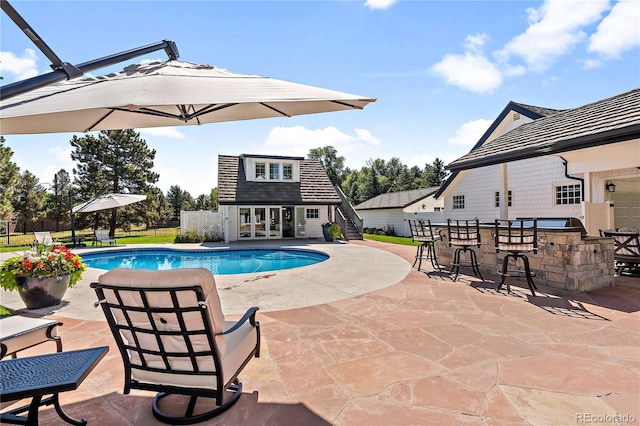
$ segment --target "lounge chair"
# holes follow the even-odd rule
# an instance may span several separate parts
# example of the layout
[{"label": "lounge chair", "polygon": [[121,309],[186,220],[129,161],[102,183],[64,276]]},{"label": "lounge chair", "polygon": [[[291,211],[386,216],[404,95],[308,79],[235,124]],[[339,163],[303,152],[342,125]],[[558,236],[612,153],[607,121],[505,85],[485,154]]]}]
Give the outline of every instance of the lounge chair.
[{"label": "lounge chair", "polygon": [[[260,325],[255,319],[257,307],[250,308],[238,322],[226,321],[222,312],[213,274],[209,270],[201,268],[155,271],[118,268],[101,275],[98,283],[92,283],[105,316],[121,354],[124,365],[124,395],[135,389],[159,392],[152,402],[152,412],[158,420],[171,424],[192,424],[210,419],[231,407],[242,394],[242,382],[238,375],[251,359],[260,355]],[[182,395],[190,397],[184,416],[166,413],[176,406],[175,396],[165,403],[166,409],[162,409],[162,399],[170,395]],[[193,414],[198,397],[214,398],[216,407],[204,413]]]},{"label": "lounge chair", "polygon": [[110,231],[106,230],[97,229],[96,231],[95,229],[95,241],[101,245],[101,247],[103,243],[109,243],[109,245],[114,245],[116,244],[116,240],[109,237],[109,232]]},{"label": "lounge chair", "polygon": [[49,231],[45,231],[43,232],[33,232],[34,236],[34,245],[53,245],[54,241]]}]

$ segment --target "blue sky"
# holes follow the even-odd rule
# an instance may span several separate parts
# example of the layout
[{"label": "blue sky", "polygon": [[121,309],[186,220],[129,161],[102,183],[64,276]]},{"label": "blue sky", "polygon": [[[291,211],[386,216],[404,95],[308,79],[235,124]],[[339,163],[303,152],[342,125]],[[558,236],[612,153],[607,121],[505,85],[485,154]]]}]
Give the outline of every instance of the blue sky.
[{"label": "blue sky", "polygon": [[[158,185],[165,193],[171,185],[178,185],[195,197],[217,186],[217,154],[238,155],[243,153],[305,156],[311,148],[333,145],[351,168],[362,168],[368,159],[398,157],[404,164],[423,166],[438,157],[447,163],[466,153],[510,101],[558,109],[572,108],[640,87],[640,0],[452,1],[396,1],[392,0],[342,1],[13,1],[9,2],[64,61],[77,64],[166,39],[176,42],[181,60],[212,65],[236,72],[254,74],[377,98],[363,110],[173,128],[139,129],[149,146],[157,150],[155,170],[161,175]],[[5,136],[6,144],[14,150],[14,162],[48,183],[59,169],[73,170],[69,141],[73,134]],[[4,84],[50,71],[48,60],[3,12],[0,18],[0,72]],[[128,63],[167,59],[162,51],[93,72],[94,76],[120,70]]]}]

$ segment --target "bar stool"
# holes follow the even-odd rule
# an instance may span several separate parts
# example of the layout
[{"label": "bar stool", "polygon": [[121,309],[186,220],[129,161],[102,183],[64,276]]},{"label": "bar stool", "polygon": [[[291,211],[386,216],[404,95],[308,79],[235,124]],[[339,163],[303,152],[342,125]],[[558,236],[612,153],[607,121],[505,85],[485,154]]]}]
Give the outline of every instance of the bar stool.
[{"label": "bar stool", "polygon": [[[495,288],[498,292],[504,283],[507,276],[514,276],[513,273],[521,274],[524,272],[528,286],[533,296],[537,288],[532,278],[535,274],[531,272],[528,258],[524,253],[532,252],[537,254],[537,219],[529,220],[520,220],[516,221],[496,219],[494,232],[496,253],[507,252],[502,263],[502,270],[497,273],[502,276],[500,284]],[[524,266],[524,271],[518,270],[508,272],[508,263],[509,258],[513,259],[515,264],[517,264],[517,259],[522,259]],[[507,283],[507,291],[510,292],[510,285]]]},{"label": "bar stool", "polygon": [[452,276],[452,281],[456,281],[458,277],[461,264],[460,257],[461,252],[469,252],[470,258],[470,262],[474,275],[478,277],[484,282],[484,279],[480,272],[476,254],[472,247],[476,245],[478,249],[481,245],[481,239],[478,219],[470,220],[455,220],[447,219],[447,226],[449,238],[449,247],[455,246],[457,248],[454,253],[450,274],[454,274],[454,269],[456,274]]},{"label": "bar stool", "polygon": [[[416,254],[413,266],[418,262],[418,271],[421,271],[421,264],[423,259],[430,259],[433,268],[439,271],[442,269],[438,263],[435,248],[435,242],[443,240],[440,232],[434,232],[430,220],[425,221],[419,220],[409,220],[409,225],[412,236],[412,241],[420,242],[416,250]],[[427,250],[426,255],[424,252],[425,246]]]}]

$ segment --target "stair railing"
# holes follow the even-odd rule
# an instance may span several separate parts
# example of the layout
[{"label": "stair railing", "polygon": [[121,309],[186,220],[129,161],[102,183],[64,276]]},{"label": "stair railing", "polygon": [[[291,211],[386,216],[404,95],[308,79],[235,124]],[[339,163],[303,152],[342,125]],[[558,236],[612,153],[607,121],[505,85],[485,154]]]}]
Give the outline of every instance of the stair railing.
[{"label": "stair railing", "polygon": [[[335,188],[341,200],[341,203],[336,210],[342,213],[336,215],[336,221],[341,225],[342,229],[346,232],[347,226],[346,221],[348,220],[355,228],[362,237],[363,233],[363,220],[358,214],[340,187],[336,184]],[[345,222],[344,224],[340,224],[339,217],[339,216],[343,215]]]}]

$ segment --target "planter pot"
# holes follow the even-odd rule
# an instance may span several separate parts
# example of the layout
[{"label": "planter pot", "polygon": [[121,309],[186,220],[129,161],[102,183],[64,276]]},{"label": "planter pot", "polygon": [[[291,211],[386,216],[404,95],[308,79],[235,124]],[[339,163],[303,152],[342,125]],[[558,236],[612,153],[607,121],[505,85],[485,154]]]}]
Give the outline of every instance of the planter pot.
[{"label": "planter pot", "polygon": [[333,240],[333,239],[330,234],[330,227],[323,226],[322,228],[323,232],[323,235],[326,242],[332,242]]},{"label": "planter pot", "polygon": [[18,292],[23,301],[28,309],[36,309],[53,306],[60,304],[65,293],[68,287],[70,278],[69,273],[51,277],[37,277],[33,278],[21,277],[17,277],[18,288]]}]

